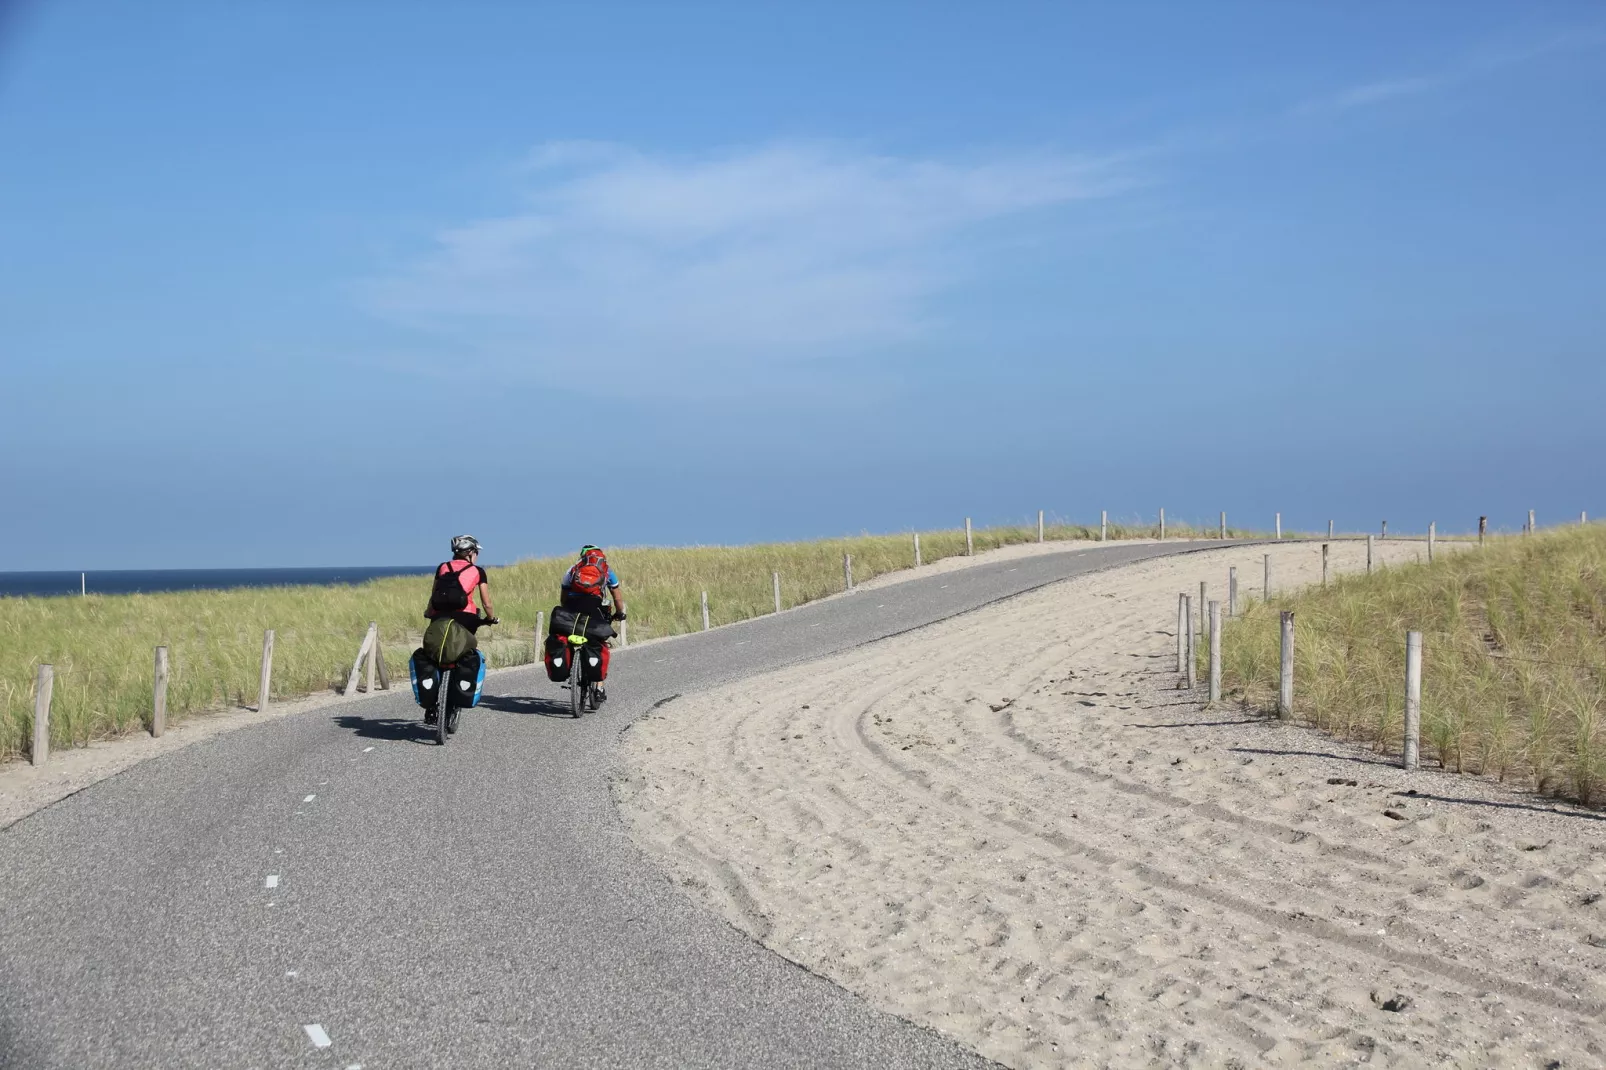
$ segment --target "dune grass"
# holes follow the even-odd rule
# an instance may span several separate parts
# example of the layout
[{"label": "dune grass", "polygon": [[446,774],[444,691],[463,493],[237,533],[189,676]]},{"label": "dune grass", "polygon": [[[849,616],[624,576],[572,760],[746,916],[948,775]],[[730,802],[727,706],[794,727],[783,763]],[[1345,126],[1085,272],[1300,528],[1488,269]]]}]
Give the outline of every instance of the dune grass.
[{"label": "dune grass", "polygon": [[1310,589],[1254,604],[1222,630],[1224,694],[1265,710],[1275,709],[1279,655],[1279,610],[1295,611],[1295,716],[1329,732],[1369,743],[1381,753],[1398,754],[1402,747],[1405,632],[1423,632],[1422,755],[1448,769],[1488,774],[1537,791],[1591,804],[1606,796],[1606,527],[1593,526],[1494,540],[1483,550],[1442,555],[1437,561],[1340,578],[1325,589]]},{"label": "dune grass", "polygon": [[[248,588],[139,595],[0,599],[0,760],[19,757],[31,739],[33,694],[37,665],[50,662],[56,671],[51,720],[52,747],[77,745],[147,729],[152,702],[153,649],[161,644],[170,647],[169,720],[199,711],[256,703],[263,630],[275,629],[273,698],[284,699],[344,685],[368,622],[377,620],[389,672],[405,679],[407,654],[418,644],[429,580],[400,576],[349,587]],[[733,547],[610,549],[630,607],[630,637],[633,642],[701,629],[700,596],[707,590],[714,625],[773,612],[771,571],[781,572],[783,607],[795,606],[842,590],[842,553],[852,554],[855,582],[913,565],[909,533]],[[536,615],[554,603],[559,579],[572,558],[532,559],[489,571],[494,605],[503,625],[481,634],[481,645],[494,667],[533,661]],[[921,532],[923,558],[927,563],[965,552],[963,530]],[[976,551],[1036,540],[1036,524],[1026,527],[996,527],[974,531]],[[1049,540],[1097,539],[1099,528],[1055,523],[1045,530]],[[1153,537],[1153,527],[1111,524],[1110,538]],[[1179,524],[1167,536],[1185,537]]]}]

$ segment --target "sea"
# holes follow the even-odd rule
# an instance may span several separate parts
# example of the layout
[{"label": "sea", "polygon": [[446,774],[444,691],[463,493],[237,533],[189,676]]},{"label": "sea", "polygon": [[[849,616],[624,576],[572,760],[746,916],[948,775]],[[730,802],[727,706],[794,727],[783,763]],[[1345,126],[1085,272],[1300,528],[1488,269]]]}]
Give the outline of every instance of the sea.
[{"label": "sea", "polygon": [[301,585],[353,585],[379,578],[431,574],[434,566],[384,566],[380,567],[335,567],[149,570],[0,572],[0,597],[68,596],[82,593],[119,594]]}]

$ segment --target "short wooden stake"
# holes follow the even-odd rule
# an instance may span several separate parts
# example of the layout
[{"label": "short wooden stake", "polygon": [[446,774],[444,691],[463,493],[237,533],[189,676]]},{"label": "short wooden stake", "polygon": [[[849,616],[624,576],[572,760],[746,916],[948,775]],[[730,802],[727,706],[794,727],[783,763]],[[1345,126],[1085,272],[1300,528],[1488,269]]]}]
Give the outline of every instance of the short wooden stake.
[{"label": "short wooden stake", "polygon": [[1372,534],[1366,535],[1366,570],[1369,575],[1373,571],[1374,551],[1374,540]]},{"label": "short wooden stake", "polygon": [[360,673],[364,658],[369,656],[373,639],[373,631],[372,626],[365,636],[355,659],[342,695],[348,697],[356,692]]},{"label": "short wooden stake", "polygon": [[1210,626],[1209,651],[1209,701],[1213,703],[1221,701],[1221,604],[1217,601],[1212,601],[1209,606]]},{"label": "short wooden stake", "polygon": [[269,706],[271,695],[271,681],[275,630],[267,629],[264,634],[259,681],[259,697],[257,707],[259,713],[265,711]]},{"label": "short wooden stake", "polygon": [[[772,583],[774,606],[774,611],[778,613],[782,611],[781,594],[781,588],[780,575],[778,571],[772,571]],[[917,565],[918,563],[918,534],[917,537]]]},{"label": "short wooden stake", "polygon": [[1531,509],[1528,511],[1527,528],[1527,533],[1532,534],[1536,530],[1535,525],[1535,511]]},{"label": "short wooden stake", "polygon": [[31,764],[36,767],[45,765],[49,755],[50,731],[49,724],[53,685],[53,666],[49,664],[38,665],[34,709],[32,743],[30,758]]},{"label": "short wooden stake", "polygon": [[1581,511],[1580,516],[1580,525],[1583,526],[1588,524],[1587,515],[1587,511]]},{"label": "short wooden stake", "polygon": [[1385,519],[1381,521],[1380,539],[1387,539],[1387,520]]},{"label": "short wooden stake", "polygon": [[375,693],[375,653],[378,641],[377,622],[370,621],[366,644],[368,651],[365,679],[365,692],[371,695]]},{"label": "short wooden stake", "polygon": [[1184,595],[1184,607],[1187,619],[1186,632],[1186,655],[1184,679],[1184,686],[1191,691],[1196,685],[1196,679],[1197,639],[1192,608],[1191,596]]},{"label": "short wooden stake", "polygon": [[1206,592],[1207,590],[1205,581],[1200,581],[1199,605],[1200,609],[1199,620],[1199,629],[1202,635],[1207,625],[1207,612]]},{"label": "short wooden stake", "polygon": [[843,559],[843,563],[845,591],[851,592],[853,589],[853,583],[851,555],[844,552]]},{"label": "short wooden stake", "polygon": [[973,556],[973,546],[972,525],[971,518],[967,517],[965,521],[966,556]]},{"label": "short wooden stake", "polygon": [[620,643],[619,644],[621,649],[628,647],[628,621],[624,620],[619,622],[620,629],[619,634]]},{"label": "short wooden stake", "polygon": [[538,611],[535,629],[538,654],[544,646],[545,633],[544,620],[544,611]]},{"label": "short wooden stake", "polygon": [[1108,537],[1108,529],[1107,510],[1101,510],[1101,528],[1100,541],[1107,541]]},{"label": "short wooden stake", "polygon": [[1278,540],[1282,539],[1282,525],[1280,511],[1275,516],[1275,536]]},{"label": "short wooden stake", "polygon": [[1334,521],[1330,519],[1328,523],[1328,538],[1331,540],[1334,536]]},{"label": "short wooden stake", "polygon": [[1163,507],[1159,509],[1158,524],[1158,537],[1162,542],[1165,538],[1165,511]]},{"label": "short wooden stake", "polygon": [[1416,631],[1408,631],[1406,639],[1406,687],[1404,721],[1403,768],[1417,770],[1419,762],[1422,634]]},{"label": "short wooden stake", "polygon": [[1045,543],[1045,533],[1044,510],[1038,510],[1037,523],[1038,535],[1037,540],[1039,544]]},{"label": "short wooden stake", "polygon": [[1184,661],[1186,653],[1186,633],[1188,626],[1187,595],[1179,592],[1177,615],[1176,646],[1176,671],[1181,675],[1184,671]]},{"label": "short wooden stake", "polygon": [[1323,543],[1321,547],[1322,573],[1322,587],[1328,586],[1329,566],[1329,544]]},{"label": "short wooden stake", "polygon": [[914,563],[915,567],[921,567],[923,563],[920,539],[920,535],[917,531],[913,536],[914,556]]},{"label": "short wooden stake", "polygon": [[1223,510],[1219,517],[1219,523],[1218,538],[1224,541],[1227,537],[1226,514]]},{"label": "short wooden stake", "polygon": [[1427,557],[1430,564],[1433,562],[1436,542],[1436,522],[1430,522],[1428,533],[1427,552]]},{"label": "short wooden stake", "polygon": [[153,705],[150,732],[153,737],[158,738],[162,736],[165,730],[165,724],[169,671],[168,647],[164,646],[155,647],[154,670]]},{"label": "short wooden stake", "polygon": [[1480,516],[1478,526],[1479,544],[1480,548],[1484,546],[1487,528],[1487,516]]},{"label": "short wooden stake", "polygon": [[1238,580],[1236,566],[1229,567],[1228,592],[1228,607],[1227,611],[1229,618],[1237,615],[1237,602]]},{"label": "short wooden stake", "polygon": [[1294,612],[1286,610],[1280,614],[1280,664],[1278,710],[1279,717],[1291,717],[1294,681]]},{"label": "short wooden stake", "polygon": [[1263,555],[1263,600],[1269,604],[1271,592],[1271,558],[1269,553]]},{"label": "short wooden stake", "polygon": [[701,611],[703,627],[704,632],[711,629],[707,591],[701,592]]}]

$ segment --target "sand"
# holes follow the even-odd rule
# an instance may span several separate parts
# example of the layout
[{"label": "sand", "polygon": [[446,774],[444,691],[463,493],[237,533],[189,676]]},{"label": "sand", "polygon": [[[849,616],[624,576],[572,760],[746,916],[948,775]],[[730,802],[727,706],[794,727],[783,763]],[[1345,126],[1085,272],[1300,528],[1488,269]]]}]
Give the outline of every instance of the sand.
[{"label": "sand", "polygon": [[[1367,750],[1177,690],[1174,647],[1176,595],[1207,579],[1218,595],[1235,564],[1247,595],[1258,594],[1262,546],[1146,562],[1072,580],[884,642],[672,701],[628,730],[616,799],[633,833],[696,897],[768,949],[1009,1066],[1606,1066],[1606,819],[1472,778],[1426,770],[1408,774]],[[1291,585],[1320,579],[1319,549],[1309,544],[1274,547],[1274,581]],[[1335,543],[1335,570],[1363,568],[1364,545]],[[1381,543],[1383,561],[1413,560],[1421,544]]]}]

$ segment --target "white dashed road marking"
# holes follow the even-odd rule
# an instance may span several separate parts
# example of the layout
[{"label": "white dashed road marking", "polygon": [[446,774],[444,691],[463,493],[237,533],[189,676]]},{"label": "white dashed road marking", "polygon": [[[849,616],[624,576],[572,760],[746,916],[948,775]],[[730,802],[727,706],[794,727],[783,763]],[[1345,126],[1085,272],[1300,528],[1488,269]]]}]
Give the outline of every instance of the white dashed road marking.
[{"label": "white dashed road marking", "polygon": [[279,876],[276,874],[266,876],[264,887],[268,889],[273,889],[278,886]]},{"label": "white dashed road marking", "polygon": [[321,1024],[314,1023],[302,1026],[304,1030],[316,1048],[327,1048],[333,1043]]},{"label": "white dashed road marking", "polygon": [[374,746],[370,746],[363,748],[363,753],[367,753],[374,750]]},{"label": "white dashed road marking", "polygon": [[309,803],[315,800],[317,794],[309,794],[303,799],[303,803]]}]

